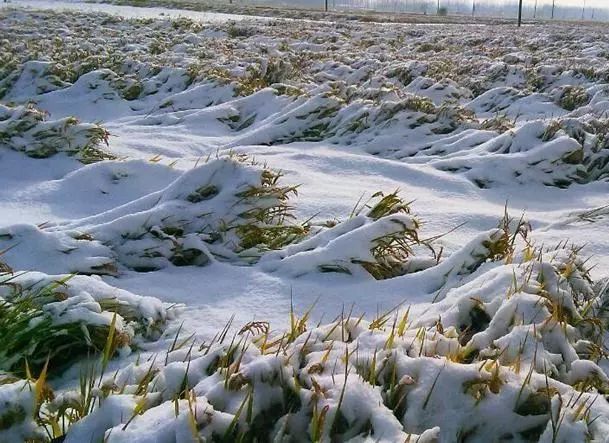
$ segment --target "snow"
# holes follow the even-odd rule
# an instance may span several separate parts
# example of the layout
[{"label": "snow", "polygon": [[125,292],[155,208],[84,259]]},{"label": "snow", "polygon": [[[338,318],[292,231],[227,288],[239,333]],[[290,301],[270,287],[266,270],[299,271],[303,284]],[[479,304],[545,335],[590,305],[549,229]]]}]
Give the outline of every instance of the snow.
[{"label": "snow", "polygon": [[[604,28],[558,25],[527,28],[517,35],[508,27],[437,26],[293,21],[115,5],[19,0],[0,8],[0,48],[7,60],[0,73],[0,261],[14,272],[0,276],[0,302],[16,303],[15,288],[35,292],[61,282],[61,298],[44,302],[41,315],[58,327],[76,323],[109,328],[112,323],[126,338],[96,394],[99,406],[70,429],[66,441],[192,441],[193,431],[206,439],[250,426],[238,410],[251,401],[249,416],[263,417],[293,391],[302,405],[267,427],[279,439],[316,433],[310,417],[326,413],[326,423],[346,421],[353,431],[321,426],[322,437],[354,441],[454,441],[457,435],[477,441],[508,437],[520,441],[531,431],[542,441],[579,441],[589,434],[600,442],[609,427],[607,360],[604,350],[607,292],[609,269],[607,112],[609,100],[606,78],[609,43]],[[312,306],[310,327],[265,353],[263,334],[250,331],[231,336],[250,321],[269,322],[275,340]],[[28,417],[35,413],[32,394],[18,388],[35,382],[0,383],[0,399],[20,409]],[[54,408],[74,401],[79,369],[76,363],[51,383],[58,393]],[[0,436],[9,441],[39,433],[36,422],[24,420]],[[396,210],[374,215],[373,206],[396,190],[403,201]],[[407,396],[407,405],[386,406],[392,395]],[[233,315],[228,339],[213,340]],[[238,348],[242,359],[217,366]],[[396,335],[395,328],[408,311],[405,329]],[[394,308],[380,327],[372,321]],[[506,205],[514,220],[501,222]],[[382,365],[394,364],[394,376]]]},{"label": "snow", "polygon": [[23,441],[27,439],[40,438],[45,435],[43,429],[35,423],[31,416],[35,406],[33,387],[31,383],[26,381],[14,381],[8,380],[2,380],[2,386],[0,390],[0,403],[2,406],[2,412],[3,426],[0,430],[0,437],[6,441]]},{"label": "snow", "polygon": [[[146,8],[115,5],[99,3],[90,3],[78,1],[44,0],[11,0],[11,3],[3,3],[0,8],[17,7],[31,8],[40,10],[43,9],[88,12],[101,12],[127,18],[175,18],[186,17],[211,23],[218,22],[224,22],[230,20],[235,21],[252,18],[250,16],[246,16],[234,14],[190,11],[166,8]],[[261,16],[259,20],[265,20]]]}]

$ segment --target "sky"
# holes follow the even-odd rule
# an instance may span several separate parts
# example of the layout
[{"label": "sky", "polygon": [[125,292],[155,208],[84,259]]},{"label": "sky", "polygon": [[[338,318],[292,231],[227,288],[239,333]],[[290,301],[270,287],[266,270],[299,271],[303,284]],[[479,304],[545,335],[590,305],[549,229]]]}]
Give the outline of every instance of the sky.
[{"label": "sky", "polygon": [[[606,1],[608,0],[587,0],[585,5],[592,7],[607,7],[609,6],[609,2]],[[557,3],[562,4],[576,6],[583,6],[584,1],[582,0],[557,0]]]},{"label": "sky", "polygon": [[[609,0],[585,0],[585,6],[587,10],[598,8],[609,9]],[[555,0],[556,7],[584,7],[584,0]],[[538,0],[538,5],[547,4],[552,4],[552,0]],[[529,4],[534,3],[535,0],[524,0],[524,4]]]},{"label": "sky", "polygon": [[[556,6],[579,6],[583,7],[584,3],[584,0],[556,0]],[[585,0],[586,7],[609,7],[609,0]],[[551,4],[553,0],[538,0],[538,4]],[[529,3],[534,2],[534,0],[525,0],[525,3]],[[498,3],[502,1],[503,0],[499,0]]]},{"label": "sky", "polygon": [[[573,8],[583,8],[585,2],[585,9],[590,12],[594,9],[609,9],[609,0],[559,0],[555,0],[555,5],[557,9],[568,7]],[[489,5],[495,4],[498,5],[504,4],[505,5],[515,5],[518,0],[476,0],[477,3],[481,3]],[[553,0],[537,0],[538,8],[551,5]],[[525,7],[531,7],[535,4],[536,0],[523,0]],[[469,0],[463,0],[466,4]]]},{"label": "sky", "polygon": [[[579,6],[583,7],[584,4],[584,0],[555,0],[557,6]],[[609,7],[609,0],[585,0],[586,7]],[[552,4],[552,0],[538,0],[538,4]],[[496,0],[496,3],[509,3],[509,0]],[[524,3],[534,3],[535,0],[524,0]]]},{"label": "sky", "polygon": [[[555,0],[555,5],[558,7],[584,7],[584,0]],[[591,8],[609,8],[609,0],[585,0],[586,9]],[[513,4],[517,2],[517,0],[483,0],[482,3],[493,4]],[[551,5],[553,0],[537,0],[538,6],[545,5]],[[535,3],[535,0],[524,0],[524,5],[530,5]],[[467,3],[467,0],[462,0],[466,3]]]}]

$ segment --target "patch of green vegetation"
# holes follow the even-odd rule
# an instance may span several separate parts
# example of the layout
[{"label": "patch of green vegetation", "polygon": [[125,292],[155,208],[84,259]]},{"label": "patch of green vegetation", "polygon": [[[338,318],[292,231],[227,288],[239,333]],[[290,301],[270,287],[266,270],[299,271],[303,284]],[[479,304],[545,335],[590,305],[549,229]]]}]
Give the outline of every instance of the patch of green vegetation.
[{"label": "patch of green vegetation", "polygon": [[587,92],[583,87],[575,86],[568,86],[563,89],[563,93],[560,97],[559,103],[561,107],[569,111],[572,111],[580,107],[585,105],[589,102],[590,98]]},{"label": "patch of green vegetation", "polygon": [[[38,290],[30,291],[17,286],[6,296],[0,299],[0,370],[8,371],[24,375],[27,366],[38,373],[48,363],[49,369],[54,373],[88,355],[100,352],[104,349],[111,325],[88,323],[86,319],[71,321],[62,321],[54,316],[46,309],[50,304],[65,301],[66,296],[61,290],[62,282]],[[126,333],[117,332],[113,339],[112,346],[114,350],[127,345],[131,340]],[[9,282],[1,283],[5,287],[10,284],[10,278],[2,277]]]}]

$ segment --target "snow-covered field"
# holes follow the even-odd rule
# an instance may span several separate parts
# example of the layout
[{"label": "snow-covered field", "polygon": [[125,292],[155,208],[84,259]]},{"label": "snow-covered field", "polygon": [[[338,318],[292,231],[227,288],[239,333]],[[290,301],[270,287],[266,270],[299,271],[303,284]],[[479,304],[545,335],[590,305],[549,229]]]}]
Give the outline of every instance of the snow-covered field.
[{"label": "snow-covered field", "polygon": [[14,1],[0,11],[0,441],[161,441],[461,441],[605,441],[609,426],[606,330],[609,325],[609,181],[609,36],[603,28],[560,25],[532,27],[358,23],[274,19],[74,3]]}]

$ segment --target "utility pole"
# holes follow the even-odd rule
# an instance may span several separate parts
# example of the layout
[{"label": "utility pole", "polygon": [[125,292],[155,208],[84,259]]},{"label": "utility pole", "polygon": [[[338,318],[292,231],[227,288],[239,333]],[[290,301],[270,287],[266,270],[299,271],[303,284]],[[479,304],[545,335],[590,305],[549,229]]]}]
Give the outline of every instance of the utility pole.
[{"label": "utility pole", "polygon": [[325,12],[328,12],[328,0],[325,0]]},{"label": "utility pole", "polygon": [[437,0],[437,15],[440,15],[440,0]]},{"label": "utility pole", "polygon": [[476,0],[473,0],[472,9],[472,17],[475,17],[476,4]]},{"label": "utility pole", "polygon": [[582,13],[582,21],[584,20],[585,16],[586,0],[584,0],[583,4]]},{"label": "utility pole", "polygon": [[518,19],[518,27],[521,27],[522,21],[522,16],[523,0],[519,0],[519,4]]},{"label": "utility pole", "polygon": [[538,4],[538,0],[535,0],[534,12],[533,17],[535,20],[536,18],[537,8]]},{"label": "utility pole", "polygon": [[555,0],[553,0],[552,5],[551,19],[554,19],[555,15]]}]

